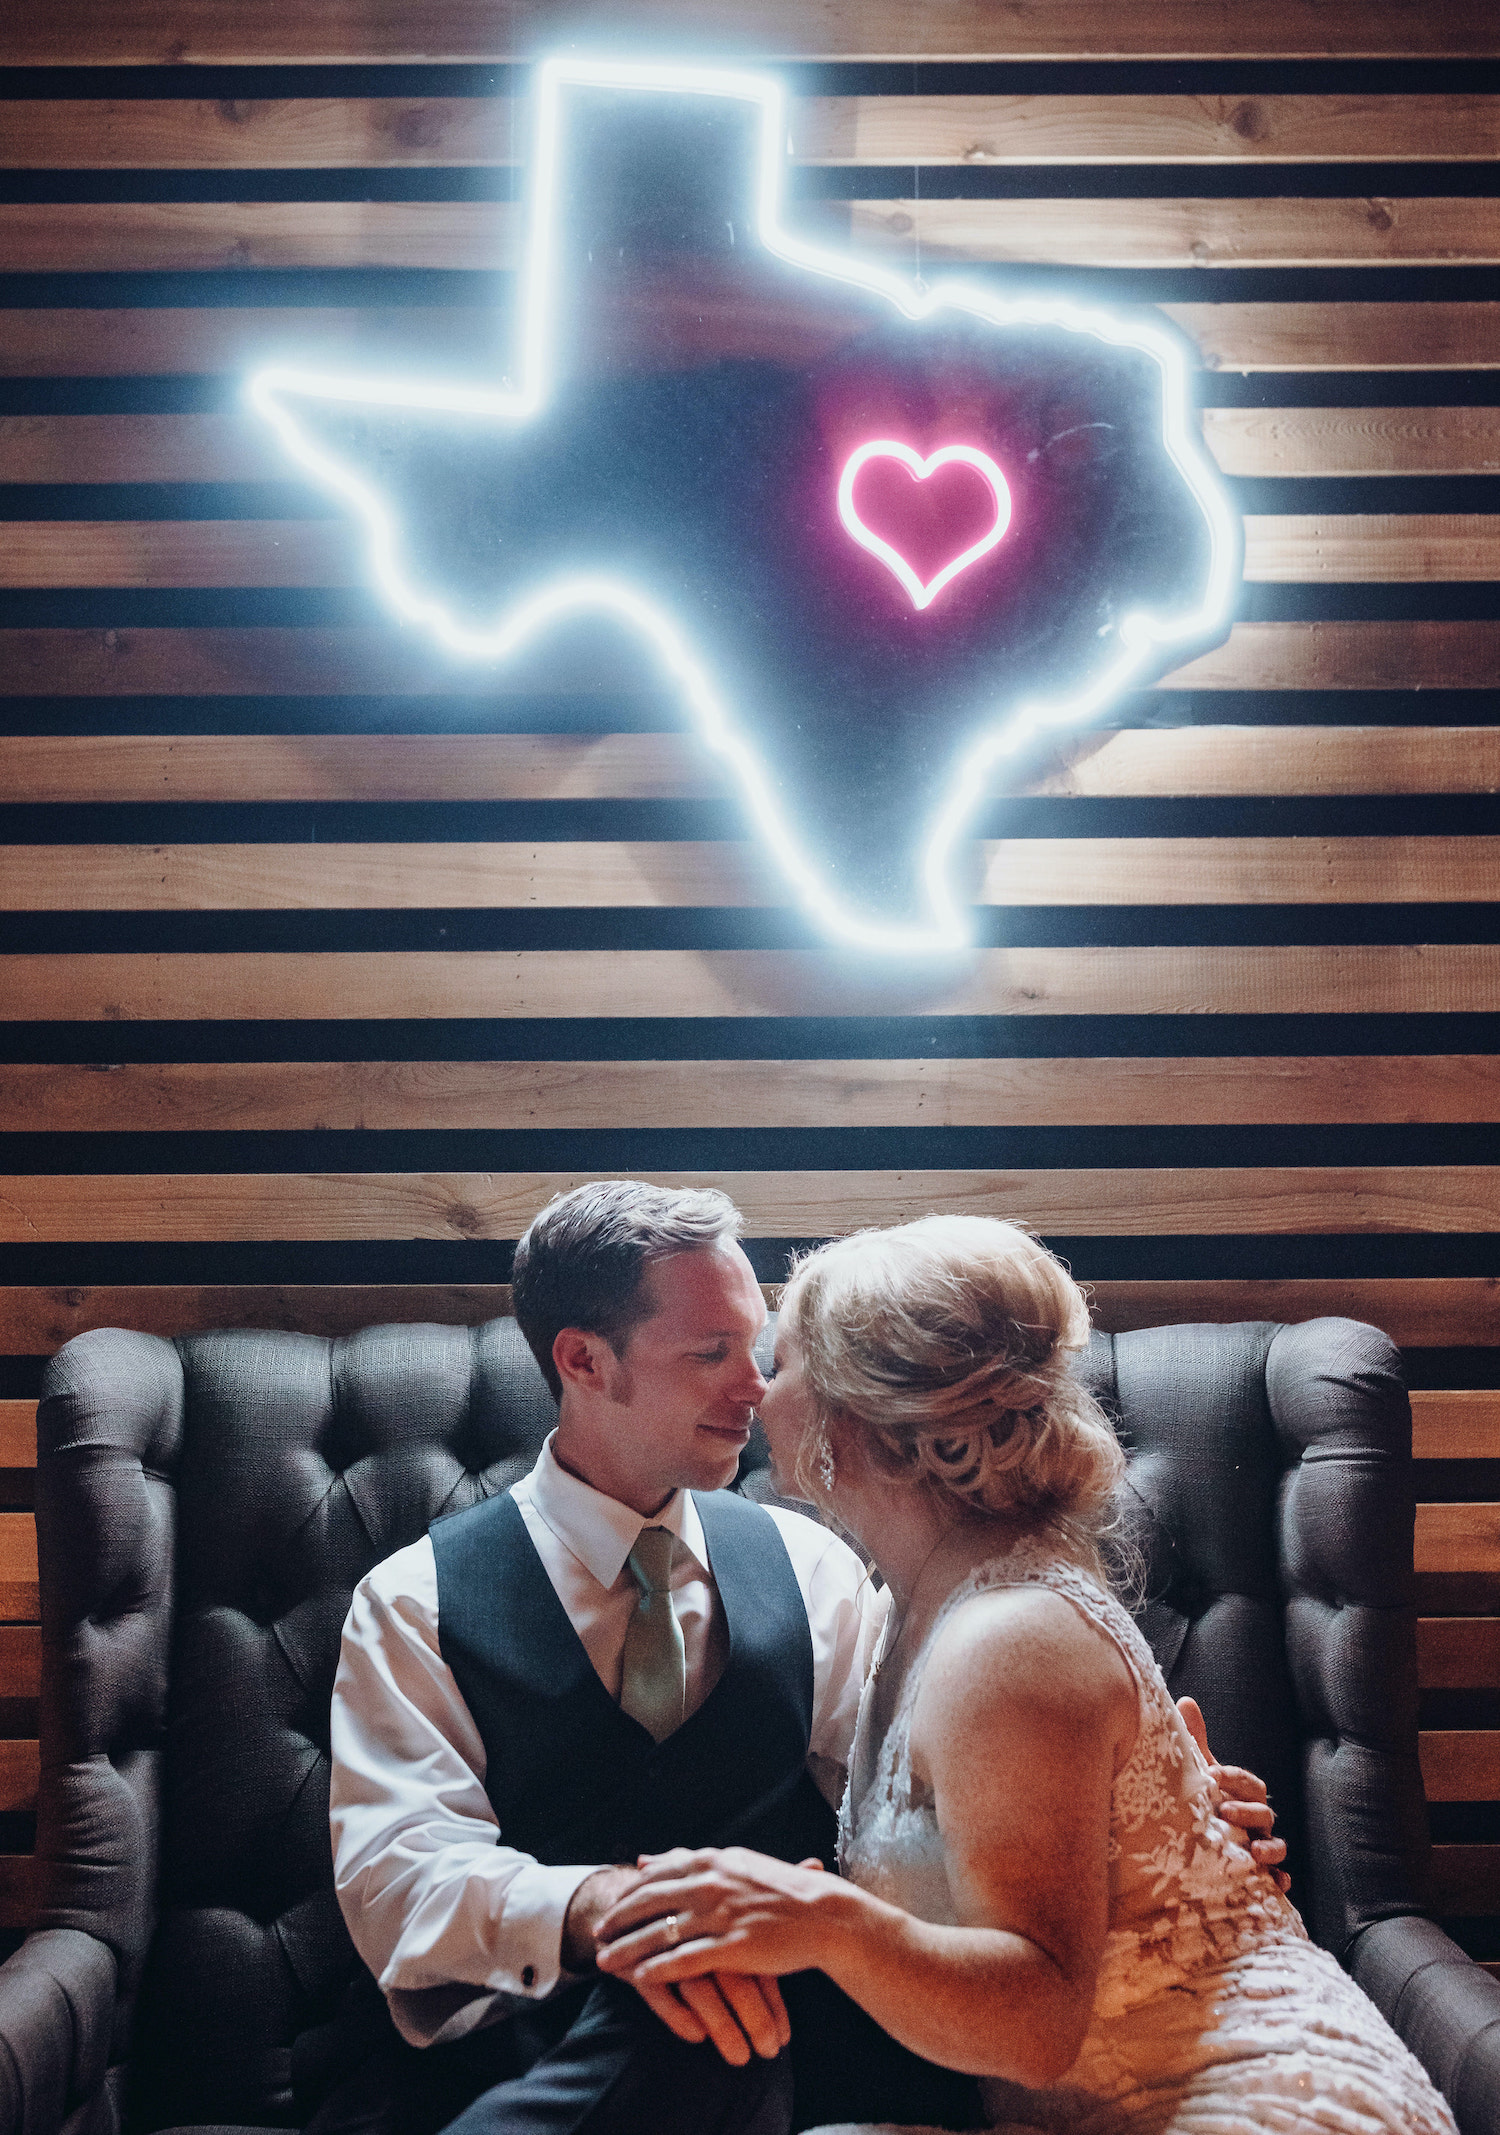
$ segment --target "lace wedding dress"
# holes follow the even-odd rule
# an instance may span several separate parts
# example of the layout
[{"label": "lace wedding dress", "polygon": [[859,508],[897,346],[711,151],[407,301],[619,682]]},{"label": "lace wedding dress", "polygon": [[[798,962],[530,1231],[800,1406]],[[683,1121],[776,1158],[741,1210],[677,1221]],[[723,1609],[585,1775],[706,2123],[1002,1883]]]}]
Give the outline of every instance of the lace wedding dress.
[{"label": "lace wedding dress", "polygon": [[[998,2129],[1086,2135],[1445,2135],[1457,2135],[1450,2111],[1415,2059],[1330,1954],[1311,1943],[1294,1908],[1240,1847],[1215,1811],[1220,1797],[1176,1710],[1148,1647],[1126,1612],[1081,1571],[1032,1541],[979,1568],[948,1597],[923,1650],[925,1655],[948,1612],[984,1589],[1036,1582],[1063,1596],[1119,1648],[1140,1690],[1138,1740],[1114,1784],[1111,1815],[1109,1928],[1090,2025],[1079,2057],[1059,2086],[1038,2092],[999,2081],[982,2085],[986,2110]],[[955,1922],[933,1801],[912,1783],[909,1729],[922,1660],[918,1657],[883,1743],[871,1744],[871,1686],[861,1706],[840,1830],[840,1862],[848,1879],[932,1923]]]}]

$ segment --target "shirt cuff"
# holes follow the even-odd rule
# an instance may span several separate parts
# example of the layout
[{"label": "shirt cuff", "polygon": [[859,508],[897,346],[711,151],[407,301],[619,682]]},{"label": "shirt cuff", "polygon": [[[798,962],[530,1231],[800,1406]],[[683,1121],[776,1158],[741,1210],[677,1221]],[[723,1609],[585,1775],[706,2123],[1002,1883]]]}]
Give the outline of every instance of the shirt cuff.
[{"label": "shirt cuff", "polygon": [[549,1995],[559,1983],[574,1977],[562,1967],[561,1949],[564,1918],[574,1893],[600,1864],[556,1866],[533,1864],[517,1870],[506,1886],[501,1924],[506,1962],[491,1974],[488,1983],[492,1988],[534,1999]]}]

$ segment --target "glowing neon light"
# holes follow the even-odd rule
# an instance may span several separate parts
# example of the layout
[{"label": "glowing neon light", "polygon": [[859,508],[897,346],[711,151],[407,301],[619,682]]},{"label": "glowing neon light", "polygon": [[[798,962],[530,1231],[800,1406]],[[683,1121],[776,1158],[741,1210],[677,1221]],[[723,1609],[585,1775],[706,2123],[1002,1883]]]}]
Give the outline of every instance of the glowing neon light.
[{"label": "glowing neon light", "polygon": [[[373,580],[399,618],[426,629],[456,657],[502,661],[562,621],[587,613],[612,616],[640,634],[677,688],[702,740],[735,774],[760,831],[805,911],[831,937],[887,955],[921,956],[964,949],[971,929],[950,882],[954,854],[998,764],[1043,734],[1093,719],[1173,647],[1215,635],[1231,613],[1240,551],[1240,529],[1194,430],[1187,364],[1177,340],[1153,322],[1041,294],[1007,295],[953,278],[922,289],[880,264],[813,244],[782,225],[782,189],[788,137],[784,92],[774,79],[699,65],[567,55],[550,58],[538,68],[528,236],[523,270],[518,382],[494,388],[269,366],[251,380],[249,398],[293,458],[348,504],[366,524]],[[511,602],[485,628],[466,625],[441,596],[416,584],[402,555],[397,520],[373,484],[304,429],[283,396],[338,404],[467,415],[489,424],[522,425],[547,404],[554,378],[557,195],[565,137],[564,87],[612,88],[743,101],[759,111],[753,219],[760,244],[789,265],[882,297],[910,322],[951,311],[1001,327],[1055,328],[1146,354],[1156,363],[1161,383],[1162,445],[1206,521],[1210,549],[1201,598],[1180,613],[1132,611],[1118,625],[1119,653],[1095,680],[1068,697],[997,709],[995,726],[956,760],[947,796],[929,826],[920,868],[931,924],[897,926],[869,919],[837,894],[789,827],[759,756],[716,686],[700,652],[650,593],[618,575],[576,574],[558,577]]]},{"label": "glowing neon light", "polygon": [[[996,463],[980,449],[960,444],[939,449],[923,461],[911,447],[899,442],[875,439],[857,448],[843,469],[837,492],[838,514],[851,537],[884,565],[905,589],[917,611],[925,610],[948,583],[994,548],[1004,536],[1012,515],[1012,500],[1008,484]],[[992,527],[977,541],[957,555],[924,584],[900,552],[871,529],[860,517],[854,502],[854,486],[860,472],[873,458],[894,458],[904,465],[915,480],[924,481],[940,468],[952,464],[968,465],[980,473],[991,489],[996,515]]]}]

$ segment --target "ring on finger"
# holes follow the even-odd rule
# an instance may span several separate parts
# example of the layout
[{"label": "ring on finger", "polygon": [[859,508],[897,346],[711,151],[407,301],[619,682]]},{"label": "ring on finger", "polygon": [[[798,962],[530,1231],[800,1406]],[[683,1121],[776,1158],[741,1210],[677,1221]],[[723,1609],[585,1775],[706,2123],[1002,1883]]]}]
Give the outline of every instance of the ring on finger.
[{"label": "ring on finger", "polygon": [[682,1932],[680,1916],[675,1912],[666,1916],[663,1922],[663,1929],[667,1948],[675,1948],[680,1941]]}]

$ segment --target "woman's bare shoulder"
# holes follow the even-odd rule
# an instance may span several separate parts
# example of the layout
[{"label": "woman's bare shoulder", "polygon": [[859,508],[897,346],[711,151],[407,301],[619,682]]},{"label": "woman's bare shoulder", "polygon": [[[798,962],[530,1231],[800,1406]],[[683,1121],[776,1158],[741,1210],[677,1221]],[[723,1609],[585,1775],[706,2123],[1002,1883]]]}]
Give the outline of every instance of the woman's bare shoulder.
[{"label": "woman's bare shoulder", "polygon": [[1028,1583],[980,1590],[954,1606],[938,1631],[926,1660],[913,1726],[941,1724],[963,1714],[971,1724],[1012,1721],[1022,1706],[1037,1714],[1059,1706],[1080,1719],[1090,1712],[1102,1718],[1114,1712],[1123,1721],[1136,1712],[1136,1686],[1118,1646],[1103,1629],[1059,1593],[1043,1585]]}]

